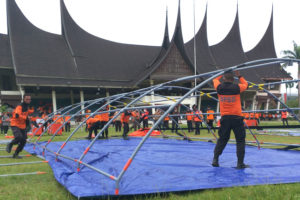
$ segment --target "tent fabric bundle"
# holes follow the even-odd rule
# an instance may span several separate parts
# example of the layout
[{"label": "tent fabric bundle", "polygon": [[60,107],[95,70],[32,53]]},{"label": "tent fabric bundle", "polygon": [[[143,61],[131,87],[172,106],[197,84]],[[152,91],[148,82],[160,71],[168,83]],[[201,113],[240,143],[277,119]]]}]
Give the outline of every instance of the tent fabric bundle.
[{"label": "tent fabric bundle", "polygon": [[[220,159],[220,163],[221,167],[215,168],[211,166],[211,160],[213,156],[213,149],[215,144],[207,142],[179,140],[171,139],[149,138],[140,150],[120,182],[120,188],[119,195],[129,195],[164,192],[181,191],[239,186],[286,183],[300,182],[300,153],[296,151],[287,151],[268,149],[263,149],[259,150],[255,147],[246,146],[246,156],[245,161],[252,167],[242,170],[236,170],[236,147],[232,144],[228,144]],[[55,155],[46,151],[45,156],[46,160],[48,160],[57,181],[75,196],[80,197],[89,197],[115,195],[116,182],[91,169],[81,165],[81,169],[77,173],[77,162],[59,157],[59,161],[55,161]],[[117,139],[101,140],[97,140],[94,145],[87,154],[83,161],[93,166],[117,177],[133,151],[141,140],[141,138],[130,138],[129,140]],[[60,153],[71,157],[77,159],[88,144],[89,140],[80,140],[76,141],[70,141]],[[26,151],[40,155],[42,154],[42,148],[37,147],[33,150],[33,144],[27,144],[25,148]],[[63,142],[53,142],[48,145],[49,150],[57,151]],[[46,143],[41,141],[40,146]]]}]

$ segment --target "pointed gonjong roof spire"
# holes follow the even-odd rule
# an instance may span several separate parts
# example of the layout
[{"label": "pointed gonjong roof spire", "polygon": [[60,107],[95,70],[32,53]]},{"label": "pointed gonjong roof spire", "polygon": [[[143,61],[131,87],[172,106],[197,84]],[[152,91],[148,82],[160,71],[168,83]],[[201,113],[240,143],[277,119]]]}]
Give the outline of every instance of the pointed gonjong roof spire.
[{"label": "pointed gonjong roof spire", "polygon": [[72,59],[71,55],[62,36],[50,33],[42,30],[33,25],[24,15],[19,8],[14,0],[7,0],[8,31],[9,35],[13,61],[17,82],[17,84],[24,85],[57,85],[61,86],[72,85],[81,85],[81,83],[77,76]]},{"label": "pointed gonjong roof spire", "polygon": [[[249,61],[266,58],[277,58],[277,57],[274,44],[273,29],[273,6],[272,9],[270,21],[266,31],[262,38],[254,48],[246,53],[247,59]],[[291,77],[287,73],[285,70],[281,69],[281,67],[278,63],[273,65],[256,69],[256,73],[260,76],[261,83],[263,79],[290,79]],[[265,72],[267,71],[268,73]]]}]

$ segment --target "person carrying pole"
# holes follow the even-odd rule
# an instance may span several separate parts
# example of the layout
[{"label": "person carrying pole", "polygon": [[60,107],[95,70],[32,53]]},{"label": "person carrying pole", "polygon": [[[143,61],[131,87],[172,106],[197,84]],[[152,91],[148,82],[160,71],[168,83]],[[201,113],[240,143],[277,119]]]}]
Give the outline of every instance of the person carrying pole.
[{"label": "person carrying pole", "polygon": [[14,158],[18,159],[23,158],[18,155],[23,149],[26,143],[27,136],[26,127],[26,126],[29,122],[29,114],[31,114],[35,111],[28,108],[31,101],[31,96],[27,94],[24,94],[23,98],[23,102],[17,106],[13,112],[13,115],[11,119],[11,128],[13,132],[14,138],[11,142],[7,144],[6,150],[9,154],[11,152],[13,145],[18,144],[18,146],[13,155],[13,159]]},{"label": "person carrying pole", "polygon": [[[224,75],[216,78],[213,81],[214,88],[217,90],[218,96],[220,102],[221,124],[219,131],[219,138],[215,147],[214,151],[214,155],[212,165],[214,167],[219,167],[219,157],[222,153],[224,149],[230,138],[230,133],[233,128],[233,130],[235,135],[237,148],[237,169],[241,169],[249,167],[248,165],[244,164],[245,148],[245,139],[246,135],[243,120],[240,95],[243,92],[248,88],[248,84],[246,80],[242,77],[238,71],[236,71],[236,75],[239,79],[239,84],[234,84],[234,76],[233,72],[229,71],[224,73]],[[223,83],[220,82],[220,80],[223,76]]]}]

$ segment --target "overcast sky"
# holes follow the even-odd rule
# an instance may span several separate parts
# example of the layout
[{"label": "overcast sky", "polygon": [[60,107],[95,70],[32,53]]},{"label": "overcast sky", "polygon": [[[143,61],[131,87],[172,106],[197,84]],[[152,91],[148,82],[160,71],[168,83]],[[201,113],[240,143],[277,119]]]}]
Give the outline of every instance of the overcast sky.
[{"label": "overcast sky", "polygon": [[[228,33],[233,23],[238,8],[241,37],[244,51],[249,51],[259,42],[266,30],[271,16],[272,4],[274,15],[274,36],[276,52],[278,57],[282,57],[281,50],[292,49],[292,40],[300,45],[300,0],[238,0],[196,0],[181,0],[181,16],[184,42],[190,40],[194,34],[194,12],[193,5],[195,5],[195,28],[197,32],[202,23],[207,4],[208,20],[208,37],[209,45],[213,45],[219,43]],[[176,21],[178,4],[178,0],[64,0],[69,12],[78,25],[88,32],[99,37],[110,40],[125,43],[149,45],[161,45],[164,32],[166,7],[168,7],[168,13],[169,33],[171,38],[173,34]],[[59,0],[15,0],[25,15],[34,25],[43,30],[53,33],[59,34],[61,33]],[[6,18],[6,0],[0,0],[0,33],[7,33]],[[294,66],[287,69],[296,78],[297,67]]]}]

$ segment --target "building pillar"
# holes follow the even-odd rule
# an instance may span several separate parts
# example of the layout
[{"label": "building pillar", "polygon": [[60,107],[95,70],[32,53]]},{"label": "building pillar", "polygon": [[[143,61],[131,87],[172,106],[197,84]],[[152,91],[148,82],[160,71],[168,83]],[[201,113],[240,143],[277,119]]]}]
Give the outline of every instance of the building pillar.
[{"label": "building pillar", "polygon": [[269,110],[269,105],[270,99],[268,98],[266,103],[265,106],[265,110]]},{"label": "building pillar", "polygon": [[200,110],[201,109],[201,105],[202,99],[201,95],[199,95],[198,102],[198,110]]},{"label": "building pillar", "polygon": [[257,103],[256,98],[256,93],[253,97],[252,106],[252,110],[256,110],[256,109],[257,105],[256,107]]},{"label": "building pillar", "polygon": [[106,89],[106,97],[109,97],[110,96],[109,89]]},{"label": "building pillar", "polygon": [[[155,94],[153,90],[151,93],[151,101],[154,102],[155,96],[154,97]],[[154,80],[150,79],[150,86],[153,86],[154,84]],[[152,115],[154,115],[155,111],[154,107],[153,109],[152,107]],[[150,104],[153,106],[155,106],[155,104],[153,103]]]},{"label": "building pillar", "polygon": [[[280,108],[280,104],[281,105],[280,101],[277,101],[277,110],[281,109]],[[278,110],[277,113],[280,113]],[[280,96],[279,99],[281,98]]]},{"label": "building pillar", "polygon": [[21,99],[23,103],[23,97],[25,93],[24,88],[21,86],[19,86],[19,88],[21,95]]},{"label": "building pillar", "polygon": [[55,89],[52,89],[52,98],[53,112],[56,112],[57,110],[56,94],[56,93]]},{"label": "building pillar", "polygon": [[74,93],[72,89],[70,91],[71,105],[74,105]]},{"label": "building pillar", "polygon": [[85,112],[84,108],[85,108],[83,101],[84,103],[84,93],[82,89],[80,89],[80,96],[81,110],[82,110],[81,113],[82,114],[86,113]]}]

